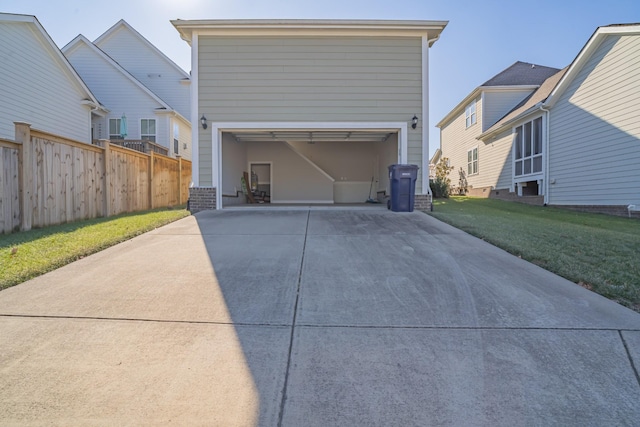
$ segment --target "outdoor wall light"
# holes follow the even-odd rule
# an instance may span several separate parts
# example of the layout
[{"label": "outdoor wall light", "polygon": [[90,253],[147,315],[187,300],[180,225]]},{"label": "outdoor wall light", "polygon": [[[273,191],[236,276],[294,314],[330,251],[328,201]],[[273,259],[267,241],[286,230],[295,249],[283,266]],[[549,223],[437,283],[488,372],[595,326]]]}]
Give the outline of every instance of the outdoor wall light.
[{"label": "outdoor wall light", "polygon": [[415,114],[412,119],[412,123],[411,125],[412,129],[416,129],[418,122],[419,119],[418,118]]},{"label": "outdoor wall light", "polygon": [[204,113],[200,119],[201,124],[203,129],[207,129],[208,125],[207,124],[207,120],[205,116],[204,117]]}]

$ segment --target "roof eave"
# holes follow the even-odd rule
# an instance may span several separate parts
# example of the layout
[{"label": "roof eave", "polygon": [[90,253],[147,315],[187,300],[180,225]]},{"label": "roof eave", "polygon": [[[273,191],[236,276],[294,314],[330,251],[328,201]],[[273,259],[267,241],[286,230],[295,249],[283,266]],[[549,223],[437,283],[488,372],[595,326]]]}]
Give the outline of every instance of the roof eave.
[{"label": "roof eave", "polygon": [[545,108],[550,108],[554,106],[559,98],[589,59],[594,52],[600,45],[604,39],[610,35],[640,35],[640,24],[632,24],[629,25],[598,27],[570,65],[567,71],[560,80],[547,99],[544,104]]},{"label": "roof eave", "polygon": [[448,23],[448,21],[429,21],[415,20],[411,21],[395,20],[293,20],[282,19],[284,20],[172,20],[171,22],[184,40],[191,43],[193,31],[204,34],[228,34],[249,35],[263,33],[271,33],[286,32],[300,34],[316,34],[325,36],[346,33],[364,34],[371,33],[383,34],[387,33],[396,35],[417,36],[424,35],[435,41]]}]

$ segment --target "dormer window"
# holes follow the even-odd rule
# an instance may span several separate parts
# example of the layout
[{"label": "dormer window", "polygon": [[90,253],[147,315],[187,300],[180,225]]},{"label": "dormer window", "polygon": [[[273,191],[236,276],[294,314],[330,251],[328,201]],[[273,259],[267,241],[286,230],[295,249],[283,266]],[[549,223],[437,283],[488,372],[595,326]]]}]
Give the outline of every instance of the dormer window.
[{"label": "dormer window", "polygon": [[473,102],[468,105],[465,109],[465,116],[466,126],[467,128],[476,123],[477,119],[476,112],[476,104],[475,99]]}]

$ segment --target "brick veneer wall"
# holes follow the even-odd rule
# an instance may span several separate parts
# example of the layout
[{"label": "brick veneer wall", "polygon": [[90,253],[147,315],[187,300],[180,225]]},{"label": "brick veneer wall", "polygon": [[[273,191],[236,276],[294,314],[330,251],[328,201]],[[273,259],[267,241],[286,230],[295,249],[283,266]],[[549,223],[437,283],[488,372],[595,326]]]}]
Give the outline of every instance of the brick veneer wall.
[{"label": "brick veneer wall", "polygon": [[189,211],[192,213],[196,213],[205,210],[216,210],[216,188],[212,187],[193,187],[189,189]]},{"label": "brick veneer wall", "polygon": [[414,197],[414,210],[427,211],[431,211],[432,205],[432,196],[428,194],[421,195],[417,194]]}]

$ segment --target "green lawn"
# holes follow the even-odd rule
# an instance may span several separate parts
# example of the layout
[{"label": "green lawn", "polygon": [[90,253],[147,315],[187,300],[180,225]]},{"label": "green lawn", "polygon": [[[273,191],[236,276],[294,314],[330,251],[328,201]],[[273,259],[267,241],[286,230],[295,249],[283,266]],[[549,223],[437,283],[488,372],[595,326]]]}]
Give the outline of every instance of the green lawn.
[{"label": "green lawn", "polygon": [[143,233],[189,215],[185,209],[160,209],[146,212],[127,214],[106,218],[100,218],[4,235],[0,235],[0,289],[4,289],[55,269],[76,260],[109,247]]},{"label": "green lawn", "polygon": [[539,207],[497,200],[466,197],[452,197],[448,199],[437,199],[434,203],[434,211],[429,213],[439,219],[508,251],[544,268],[633,309],[640,312],[640,220],[597,214],[581,213],[549,207]]}]

